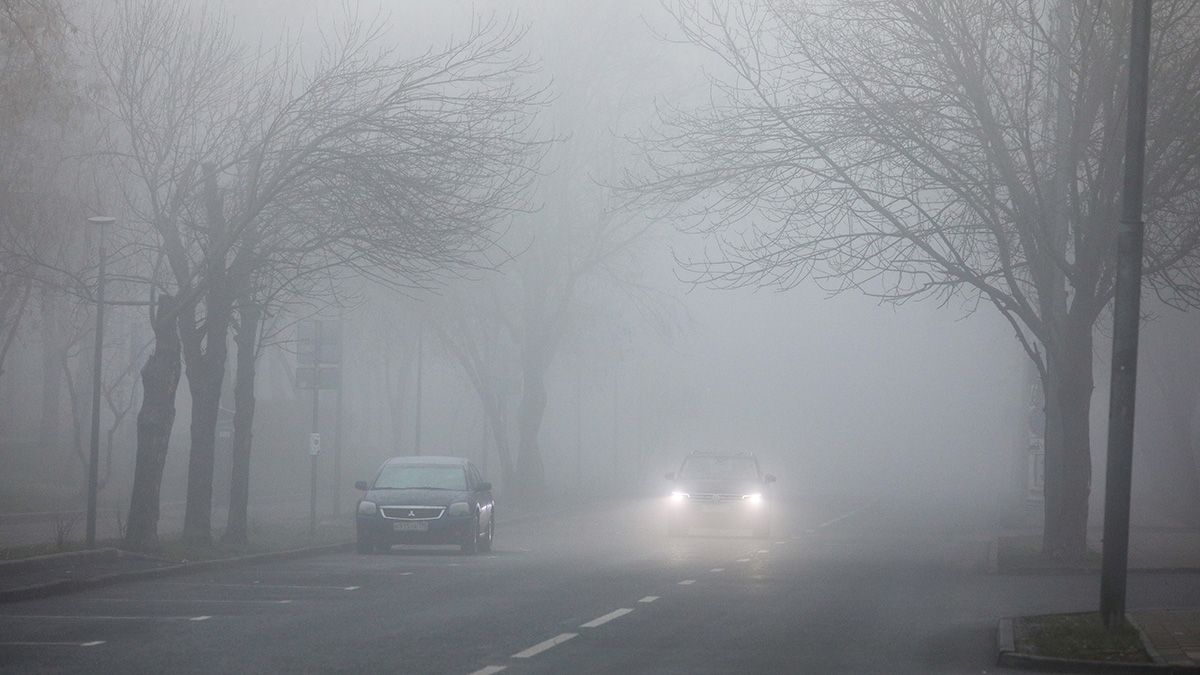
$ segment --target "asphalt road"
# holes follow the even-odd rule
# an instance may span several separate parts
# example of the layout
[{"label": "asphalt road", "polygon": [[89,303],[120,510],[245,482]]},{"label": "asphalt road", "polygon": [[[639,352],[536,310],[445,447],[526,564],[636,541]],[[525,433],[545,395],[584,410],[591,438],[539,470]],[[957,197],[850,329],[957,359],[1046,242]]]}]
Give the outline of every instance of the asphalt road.
[{"label": "asphalt road", "polygon": [[[822,499],[777,504],[771,539],[757,540],[737,531],[698,531],[686,538],[666,538],[661,502],[645,500],[594,506],[569,514],[498,523],[494,553],[481,556],[462,555],[456,548],[397,549],[378,555],[337,554],[124,585],[0,607],[0,670],[6,673],[506,673],[995,673],[995,627],[1000,616],[1095,609],[1098,580],[1093,576],[1013,577],[987,574],[988,522],[967,510],[892,500]],[[1200,579],[1167,575],[1133,576],[1129,603],[1145,606],[1200,601]]]}]

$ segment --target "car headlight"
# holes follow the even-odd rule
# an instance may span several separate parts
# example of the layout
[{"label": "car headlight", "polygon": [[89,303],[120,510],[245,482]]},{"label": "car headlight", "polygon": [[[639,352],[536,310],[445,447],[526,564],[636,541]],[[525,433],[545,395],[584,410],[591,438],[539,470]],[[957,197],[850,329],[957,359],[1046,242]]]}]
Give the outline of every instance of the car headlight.
[{"label": "car headlight", "polygon": [[751,494],[743,495],[742,499],[746,501],[754,504],[758,504],[762,503],[763,499],[763,495],[760,493],[755,493]]},{"label": "car headlight", "polygon": [[683,501],[691,496],[687,493],[677,491],[672,493],[670,498],[672,502],[678,503]]},{"label": "car headlight", "polygon": [[447,516],[465,516],[470,515],[472,511],[470,505],[465,502],[455,502],[450,505],[447,511]]},{"label": "car headlight", "polygon": [[364,500],[359,502],[357,509],[358,515],[370,516],[376,514],[377,505],[373,502]]}]

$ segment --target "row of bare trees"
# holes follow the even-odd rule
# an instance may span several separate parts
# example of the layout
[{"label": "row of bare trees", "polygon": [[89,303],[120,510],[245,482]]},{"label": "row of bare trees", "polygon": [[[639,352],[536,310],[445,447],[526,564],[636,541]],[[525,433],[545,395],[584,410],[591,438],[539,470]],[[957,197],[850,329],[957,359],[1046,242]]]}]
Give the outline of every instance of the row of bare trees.
[{"label": "row of bare trees", "polygon": [[[1048,414],[1044,554],[1076,562],[1083,561],[1092,470],[1089,413],[1093,389],[1094,332],[1105,319],[1113,293],[1114,237],[1120,203],[1128,18],[1122,3],[898,0],[852,0],[830,4],[780,0],[682,0],[666,2],[685,38],[717,58],[710,106],[670,109],[645,143],[655,165],[648,176],[630,180],[637,192],[681,221],[683,229],[710,235],[719,247],[690,266],[697,280],[725,286],[757,284],[787,288],[810,278],[834,293],[853,289],[895,304],[922,298],[971,310],[989,304],[1007,320],[1041,376]],[[1199,8],[1184,2],[1155,5],[1146,207],[1145,279],[1170,305],[1194,305],[1198,299],[1200,172],[1193,158],[1200,149]]]}]

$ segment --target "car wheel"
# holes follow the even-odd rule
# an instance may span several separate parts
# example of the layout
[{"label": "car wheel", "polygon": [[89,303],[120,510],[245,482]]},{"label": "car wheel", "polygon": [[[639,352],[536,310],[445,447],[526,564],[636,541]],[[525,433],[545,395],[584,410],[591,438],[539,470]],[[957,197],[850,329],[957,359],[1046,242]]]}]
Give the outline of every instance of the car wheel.
[{"label": "car wheel", "polygon": [[375,544],[369,539],[365,537],[359,536],[356,542],[356,550],[358,554],[372,554],[375,550]]},{"label": "car wheel", "polygon": [[471,529],[471,539],[461,545],[461,550],[462,552],[471,554],[478,553],[481,549],[479,533],[479,516],[477,515],[472,528]]},{"label": "car wheel", "polygon": [[479,552],[491,552],[494,535],[494,518],[490,518],[489,523],[488,530],[485,537],[477,543]]}]

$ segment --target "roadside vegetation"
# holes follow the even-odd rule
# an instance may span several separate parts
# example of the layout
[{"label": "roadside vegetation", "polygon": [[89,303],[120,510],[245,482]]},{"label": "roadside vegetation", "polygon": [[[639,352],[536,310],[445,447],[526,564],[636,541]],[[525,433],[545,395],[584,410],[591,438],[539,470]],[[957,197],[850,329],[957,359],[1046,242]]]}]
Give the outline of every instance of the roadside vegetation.
[{"label": "roadside vegetation", "polygon": [[1152,659],[1146,654],[1138,629],[1128,625],[1112,631],[1106,631],[1097,612],[1070,614],[1056,614],[1022,617],[1014,622],[1014,635],[1019,652],[1040,656],[1067,659],[1131,663],[1151,663]]}]

